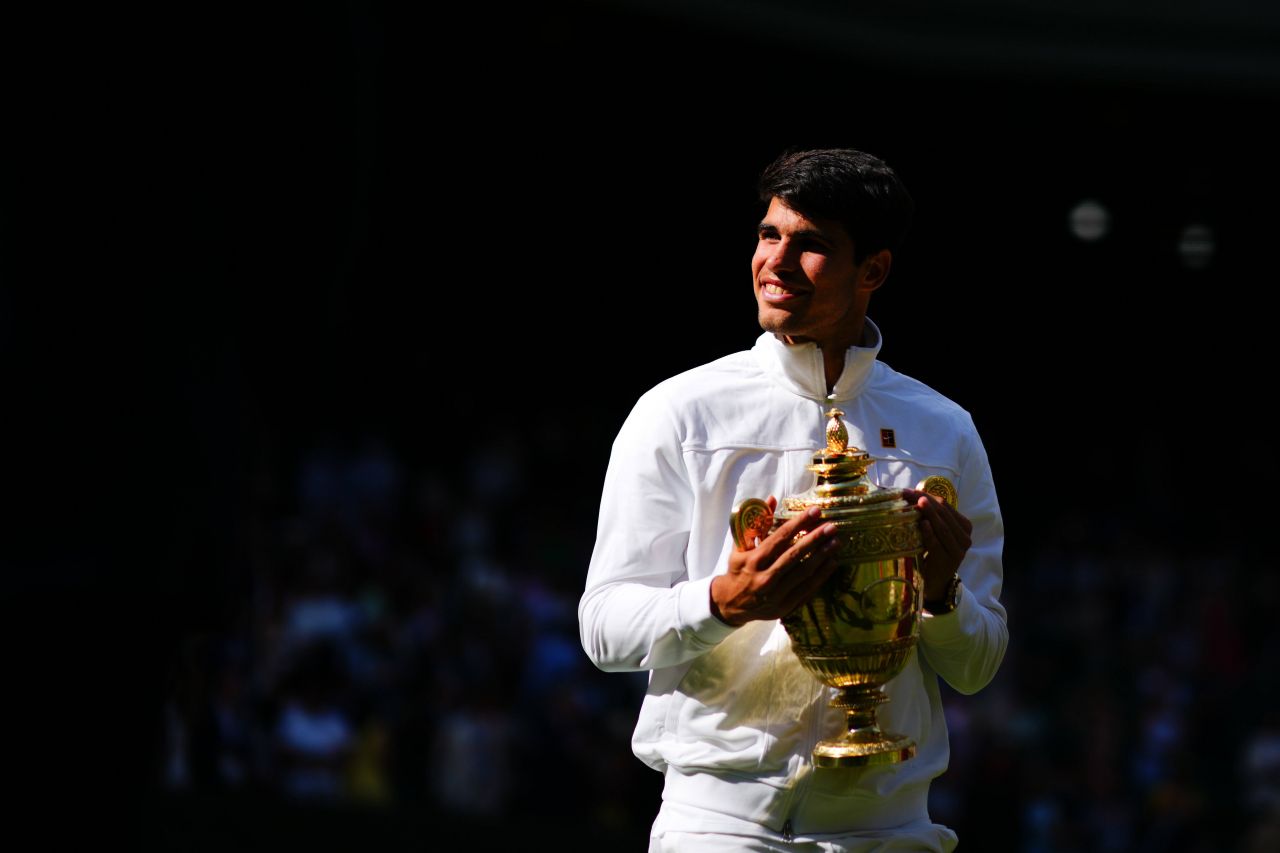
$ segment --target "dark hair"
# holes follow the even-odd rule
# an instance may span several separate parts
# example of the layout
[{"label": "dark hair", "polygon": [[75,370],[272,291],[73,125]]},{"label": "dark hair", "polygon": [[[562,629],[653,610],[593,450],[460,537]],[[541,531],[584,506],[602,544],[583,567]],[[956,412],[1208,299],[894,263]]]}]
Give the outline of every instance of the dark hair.
[{"label": "dark hair", "polygon": [[839,221],[853,240],[855,263],[885,248],[895,253],[903,241],[914,211],[914,202],[894,170],[874,155],[853,149],[814,149],[786,151],[764,170],[758,183],[759,200],[767,203],[776,196],[793,209],[811,219],[829,219]]}]

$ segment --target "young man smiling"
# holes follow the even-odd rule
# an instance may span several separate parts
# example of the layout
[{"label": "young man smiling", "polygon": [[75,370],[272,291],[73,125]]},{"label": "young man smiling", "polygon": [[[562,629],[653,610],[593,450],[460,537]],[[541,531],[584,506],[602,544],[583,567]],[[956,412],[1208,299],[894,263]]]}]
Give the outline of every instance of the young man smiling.
[{"label": "young man smiling", "polygon": [[[597,539],[579,611],[583,648],[602,670],[649,670],[649,686],[631,744],[638,758],[665,774],[663,801],[651,834],[650,850],[951,851],[956,834],[928,818],[928,783],[946,769],[949,751],[938,678],[962,692],[975,692],[991,680],[1003,657],[1008,634],[1001,603],[1003,526],[985,451],[967,411],[877,360],[882,337],[866,314],[872,294],[883,285],[912,212],[912,200],[891,168],[874,156],[848,148],[786,153],[764,171],[758,188],[766,209],[751,266],[761,334],[750,351],[733,354],[662,382],[639,399],[614,443],[603,491]],[[803,669],[779,620],[814,593],[833,569],[834,526],[811,514],[793,518],[749,551],[736,549],[727,528],[731,508],[746,497],[795,495],[812,484],[809,455],[824,442],[825,411],[834,403],[844,410],[851,441],[877,458],[871,474],[880,486],[902,488],[922,513],[925,616],[918,645],[902,673],[888,684],[880,724],[917,742],[917,757],[902,763],[868,768],[814,768],[810,753],[817,740],[843,731],[844,716],[828,704],[832,691]],[[943,474],[957,486],[960,511],[911,488],[930,474]]]},{"label": "young man smiling", "polygon": [[837,220],[812,221],[775,195],[758,229],[759,241],[751,263],[761,328],[782,337],[786,343],[816,342],[822,350],[828,387],[842,371],[845,350],[861,341],[867,307],[872,293],[887,279],[892,255],[886,248],[856,262],[854,240]]}]

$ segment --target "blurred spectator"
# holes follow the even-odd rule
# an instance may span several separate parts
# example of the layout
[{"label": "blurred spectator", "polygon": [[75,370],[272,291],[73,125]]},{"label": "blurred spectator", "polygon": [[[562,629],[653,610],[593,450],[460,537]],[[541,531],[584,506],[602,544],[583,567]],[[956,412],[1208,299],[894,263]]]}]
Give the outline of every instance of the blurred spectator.
[{"label": "blurred spectator", "polygon": [[432,751],[432,760],[428,769],[432,791],[445,808],[470,817],[499,817],[505,814],[513,784],[512,758],[516,734],[513,716],[497,705],[492,697],[482,693],[441,718]]},{"label": "blurred spectator", "polygon": [[274,729],[274,737],[281,789],[290,796],[299,799],[337,800],[344,795],[348,764],[354,749],[355,734],[347,712],[340,700],[340,676],[335,648],[328,643],[315,646],[302,656],[283,690],[281,706]]},{"label": "blurred spectator", "polygon": [[389,750],[392,745],[390,729],[383,720],[375,716],[370,716],[359,729],[353,747],[346,787],[346,791],[353,801],[369,805],[384,806],[391,804],[394,794],[388,772]]}]

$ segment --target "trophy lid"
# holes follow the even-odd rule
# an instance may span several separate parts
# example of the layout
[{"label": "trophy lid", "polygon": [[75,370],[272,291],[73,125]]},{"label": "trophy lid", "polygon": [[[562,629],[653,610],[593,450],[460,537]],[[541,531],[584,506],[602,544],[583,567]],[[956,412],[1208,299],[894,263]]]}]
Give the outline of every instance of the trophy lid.
[{"label": "trophy lid", "polygon": [[866,451],[849,444],[848,430],[842,420],[844,412],[834,406],[825,414],[829,420],[826,426],[826,447],[815,451],[808,469],[816,474],[816,483],[811,489],[798,495],[785,498],[779,515],[788,516],[815,506],[821,507],[826,517],[899,511],[907,506],[900,489],[879,487],[867,478],[867,470],[875,461]]}]

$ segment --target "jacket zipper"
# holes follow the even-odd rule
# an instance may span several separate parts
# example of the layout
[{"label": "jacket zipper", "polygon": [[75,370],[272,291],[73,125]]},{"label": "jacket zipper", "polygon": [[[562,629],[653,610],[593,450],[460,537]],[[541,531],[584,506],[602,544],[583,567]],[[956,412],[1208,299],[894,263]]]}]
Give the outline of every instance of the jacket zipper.
[{"label": "jacket zipper", "polygon": [[[791,801],[788,806],[788,815],[781,830],[783,841],[791,844],[794,840],[793,818],[803,800],[807,794],[807,789],[811,782],[811,777],[816,768],[811,767],[809,771],[795,788],[792,793]],[[809,734],[805,743],[810,755],[818,740],[820,720],[822,715],[822,702],[827,699],[827,690],[821,689],[812,705],[809,726]]]}]

